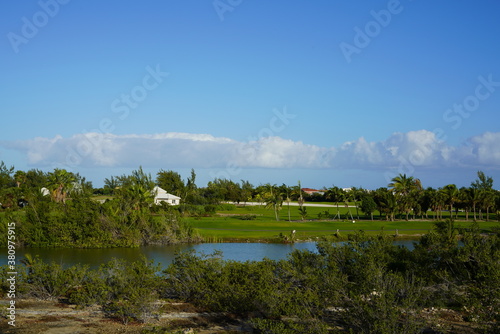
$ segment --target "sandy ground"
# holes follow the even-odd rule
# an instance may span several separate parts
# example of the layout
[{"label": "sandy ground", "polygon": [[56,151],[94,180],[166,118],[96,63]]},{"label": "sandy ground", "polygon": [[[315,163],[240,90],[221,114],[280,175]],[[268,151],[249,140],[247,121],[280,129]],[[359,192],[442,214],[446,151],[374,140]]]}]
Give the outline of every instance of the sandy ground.
[{"label": "sandy ground", "polygon": [[[167,312],[163,306],[158,317],[145,323],[131,323],[124,325],[119,320],[107,318],[98,306],[78,309],[73,305],[62,304],[56,301],[21,300],[17,302],[15,326],[8,325],[8,320],[3,317],[0,327],[0,333],[47,334],[61,334],[102,333],[110,334],[119,333],[131,334],[136,333],[198,333],[202,334],[215,333],[244,333],[246,330],[245,326],[229,316],[217,314],[209,314],[197,311],[190,304],[174,303],[167,305]],[[5,300],[0,301],[3,313],[7,305]]]}]

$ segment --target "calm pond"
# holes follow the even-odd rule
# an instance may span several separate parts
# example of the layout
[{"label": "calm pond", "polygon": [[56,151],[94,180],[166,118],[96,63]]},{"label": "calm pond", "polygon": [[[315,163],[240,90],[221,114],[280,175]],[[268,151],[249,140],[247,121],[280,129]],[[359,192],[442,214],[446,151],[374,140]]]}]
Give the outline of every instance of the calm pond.
[{"label": "calm pond", "polygon": [[[68,265],[73,265],[78,263],[87,264],[94,268],[114,258],[122,258],[128,261],[133,261],[141,259],[144,256],[155,263],[160,263],[162,267],[166,268],[174,259],[177,252],[183,252],[193,250],[200,254],[210,254],[216,251],[221,251],[224,259],[228,260],[243,261],[259,261],[266,258],[273,260],[285,259],[294,249],[316,251],[316,242],[301,242],[293,244],[269,243],[219,243],[187,244],[163,246],[147,246],[136,248],[113,248],[95,249],[53,248],[20,248],[16,249],[16,263],[20,263],[20,260],[24,258],[25,254],[37,255],[46,262],[54,261],[61,264]],[[407,247],[413,249],[413,241],[408,240],[396,241],[395,244]],[[7,265],[7,249],[2,249],[4,256],[0,257],[0,265]]]}]

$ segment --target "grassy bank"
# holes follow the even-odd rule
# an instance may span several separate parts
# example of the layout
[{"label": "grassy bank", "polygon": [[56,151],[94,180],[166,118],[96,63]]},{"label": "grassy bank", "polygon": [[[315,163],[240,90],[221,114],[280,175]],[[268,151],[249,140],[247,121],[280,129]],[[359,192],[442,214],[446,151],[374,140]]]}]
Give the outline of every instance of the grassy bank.
[{"label": "grassy bank", "polygon": [[[280,234],[288,236],[295,230],[295,239],[300,240],[308,240],[336,235],[338,229],[341,237],[345,237],[350,233],[363,229],[367,235],[376,235],[383,229],[387,234],[398,235],[402,238],[415,238],[433,229],[435,220],[431,219],[424,220],[418,219],[408,221],[400,219],[392,222],[379,219],[379,213],[375,212],[373,221],[361,213],[358,220],[355,208],[339,207],[340,217],[330,218],[324,216],[337,215],[337,208],[327,207],[307,207],[308,215],[303,221],[296,206],[290,206],[290,222],[288,214],[288,208],[285,204],[283,209],[279,211],[279,221],[276,221],[273,210],[267,209],[263,206],[238,206],[234,210],[217,212],[216,216],[204,217],[190,217],[186,218],[202,237],[209,241],[271,241],[279,239]],[[465,218],[465,213],[460,213],[454,225],[458,228],[468,228],[473,222],[471,214],[468,221]],[[490,216],[490,221],[478,221],[480,228],[485,232],[489,232],[493,228],[500,225],[498,221],[492,221]],[[444,219],[449,218],[449,211],[442,214]],[[435,212],[429,212],[427,217],[432,218]],[[322,219],[318,218],[321,213]]]}]

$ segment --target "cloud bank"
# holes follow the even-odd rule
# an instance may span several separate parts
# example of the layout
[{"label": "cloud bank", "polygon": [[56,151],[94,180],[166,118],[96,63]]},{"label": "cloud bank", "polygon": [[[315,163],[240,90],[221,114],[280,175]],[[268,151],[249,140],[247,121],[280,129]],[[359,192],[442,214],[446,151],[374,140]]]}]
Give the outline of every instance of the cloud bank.
[{"label": "cloud bank", "polygon": [[253,141],[243,142],[207,134],[167,133],[148,135],[120,135],[96,133],[77,134],[69,138],[58,136],[51,138],[38,137],[22,141],[0,141],[0,147],[23,152],[26,156],[29,164],[33,166],[84,167],[136,167],[140,165],[147,167],[178,168],[224,168],[230,166],[245,168],[297,168],[382,169],[396,168],[404,162],[416,167],[436,168],[449,167],[490,168],[500,169],[500,132],[489,132],[470,138],[459,146],[451,146],[437,138],[435,133],[425,130],[403,133],[394,133],[385,140],[371,143],[362,137],[354,141],[349,141],[337,147],[323,147],[277,137],[263,137]]}]

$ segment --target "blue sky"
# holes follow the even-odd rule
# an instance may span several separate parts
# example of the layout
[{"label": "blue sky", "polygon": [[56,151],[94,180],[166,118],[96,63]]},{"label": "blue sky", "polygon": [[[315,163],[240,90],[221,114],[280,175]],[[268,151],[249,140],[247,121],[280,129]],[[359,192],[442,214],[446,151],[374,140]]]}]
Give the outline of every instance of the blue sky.
[{"label": "blue sky", "polygon": [[500,43],[499,3],[495,1],[334,1],[195,0],[173,1],[94,1],[65,0],[9,1],[0,4],[0,88],[1,92],[0,159],[20,170],[64,168],[81,173],[100,187],[104,178],[129,172],[141,165],[154,175],[159,169],[179,171],[185,178],[192,167],[197,173],[199,187],[215,177],[249,180],[253,183],[302,184],[309,187],[356,186],[371,188],[386,186],[391,177],[402,172],[421,179],[424,186],[440,187],[450,183],[468,187],[479,169],[500,180]]}]

